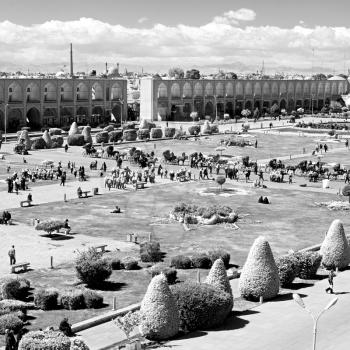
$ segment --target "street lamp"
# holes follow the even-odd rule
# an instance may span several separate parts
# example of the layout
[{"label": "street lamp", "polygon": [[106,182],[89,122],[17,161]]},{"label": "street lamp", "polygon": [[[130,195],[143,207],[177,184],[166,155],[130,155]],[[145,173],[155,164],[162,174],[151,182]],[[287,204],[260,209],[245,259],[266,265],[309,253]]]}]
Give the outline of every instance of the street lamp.
[{"label": "street lamp", "polygon": [[311,313],[310,309],[307,308],[299,294],[295,293],[293,293],[293,298],[296,303],[302,308],[306,310],[310,315],[312,319],[314,324],[313,327],[313,350],[316,350],[316,341],[317,331],[318,321],[322,314],[326,311],[332,307],[337,303],[338,299],[337,297],[331,300],[321,311],[317,316],[315,316]]}]

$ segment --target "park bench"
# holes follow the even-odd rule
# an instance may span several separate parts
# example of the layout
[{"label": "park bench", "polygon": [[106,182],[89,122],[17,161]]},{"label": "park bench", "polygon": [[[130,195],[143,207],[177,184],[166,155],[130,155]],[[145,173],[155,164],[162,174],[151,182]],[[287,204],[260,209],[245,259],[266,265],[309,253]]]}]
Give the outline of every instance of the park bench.
[{"label": "park bench", "polygon": [[107,246],[108,245],[97,245],[99,246],[94,246],[93,248],[98,251],[99,250],[103,253],[104,253]]},{"label": "park bench", "polygon": [[[68,235],[70,233],[71,229],[72,228],[63,228],[65,227],[62,228],[65,235]],[[57,229],[56,232],[59,233],[60,231],[60,229]]]},{"label": "park bench", "polygon": [[88,193],[90,193],[90,191],[82,191],[80,195],[79,194],[79,198],[85,197],[86,199],[88,197]]},{"label": "park bench", "polygon": [[145,187],[146,182],[137,182],[135,185],[136,190],[140,189],[144,189]]},{"label": "park bench", "polygon": [[11,273],[15,273],[17,268],[20,269],[24,270],[22,271],[27,271],[30,264],[29,262],[22,262],[24,263],[19,263],[12,265],[11,266]]},{"label": "park bench", "polygon": [[24,203],[25,205],[26,203],[29,208],[31,206],[31,202],[33,201],[28,200],[24,200],[20,202],[20,206],[23,207],[24,207]]}]

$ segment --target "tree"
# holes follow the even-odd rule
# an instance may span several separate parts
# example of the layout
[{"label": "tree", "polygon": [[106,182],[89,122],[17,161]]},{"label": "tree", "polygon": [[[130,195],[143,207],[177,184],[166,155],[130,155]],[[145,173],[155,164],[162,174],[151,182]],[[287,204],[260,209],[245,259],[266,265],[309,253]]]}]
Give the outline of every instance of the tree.
[{"label": "tree", "polygon": [[239,282],[239,290],[241,295],[245,298],[259,299],[259,297],[263,297],[265,300],[273,298],[278,295],[280,282],[279,279],[278,269],[275,262],[269,243],[264,237],[260,236],[254,241],[242,270]]},{"label": "tree", "polygon": [[168,73],[169,77],[172,77],[178,79],[183,79],[184,77],[184,70],[182,68],[178,67],[172,67],[174,68],[170,68]]},{"label": "tree", "polygon": [[251,115],[251,111],[248,109],[244,109],[241,111],[241,115],[246,118],[247,118]]},{"label": "tree", "polygon": [[194,123],[195,121],[198,117],[198,112],[191,112],[190,115],[190,117],[193,121]]},{"label": "tree", "polygon": [[50,236],[54,231],[59,230],[59,229],[64,227],[64,222],[56,220],[46,220],[37,224],[35,228],[37,230],[41,230],[47,232]]},{"label": "tree", "polygon": [[342,195],[344,196],[348,196],[349,198],[349,204],[350,202],[350,185],[347,185],[343,187],[342,191]]},{"label": "tree", "polygon": [[46,148],[50,149],[52,146],[52,142],[51,137],[48,131],[49,130],[45,130],[42,137],[44,140],[46,144]]},{"label": "tree", "polygon": [[186,74],[185,78],[188,79],[200,79],[200,71],[195,69],[192,69],[187,71],[186,70]]},{"label": "tree", "polygon": [[171,292],[167,283],[166,278],[163,274],[154,277],[151,281],[148,287],[145,295],[141,303],[140,312],[141,316],[141,320],[139,328],[140,329],[140,333],[148,339],[155,340],[161,340],[168,339],[176,335],[179,330],[179,314],[176,302]]},{"label": "tree", "polygon": [[92,144],[93,142],[91,134],[91,127],[89,126],[85,126],[82,132],[82,134],[84,137],[84,139],[85,143],[89,143]]},{"label": "tree", "polygon": [[230,72],[226,73],[225,79],[230,79],[237,80],[238,78],[237,74],[233,72]]},{"label": "tree", "polygon": [[73,122],[70,127],[68,134],[70,136],[77,134],[79,134],[78,126],[76,122]]},{"label": "tree", "polygon": [[222,176],[217,176],[216,181],[220,186],[220,190],[222,191],[222,186],[226,181],[226,180],[225,176],[220,175]]},{"label": "tree", "polygon": [[322,257],[322,263],[326,268],[331,269],[337,269],[335,268],[344,269],[349,265],[350,261],[350,249],[347,238],[345,234],[343,225],[340,220],[334,220],[330,226],[326,236],[322,244],[320,249],[320,253]]},{"label": "tree", "polygon": [[271,107],[270,111],[272,115],[273,113],[273,115],[277,113],[278,113],[279,109],[279,107],[277,103],[274,103]]},{"label": "tree", "polygon": [[326,75],[322,73],[319,73],[314,75],[313,74],[312,79],[317,80],[327,80],[327,76]]}]

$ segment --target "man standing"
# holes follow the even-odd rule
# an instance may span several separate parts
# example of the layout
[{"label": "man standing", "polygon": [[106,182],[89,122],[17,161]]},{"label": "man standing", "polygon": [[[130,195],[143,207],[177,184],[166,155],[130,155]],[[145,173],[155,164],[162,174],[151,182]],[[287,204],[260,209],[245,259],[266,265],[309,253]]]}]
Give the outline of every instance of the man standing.
[{"label": "man standing", "polygon": [[336,275],[333,269],[331,269],[329,273],[328,280],[329,286],[326,290],[326,294],[327,293],[333,294],[334,293],[333,286],[333,280]]},{"label": "man standing", "polygon": [[9,251],[8,254],[10,258],[10,265],[14,265],[16,262],[16,256],[15,258],[16,253],[15,251],[15,247],[13,244],[12,247]]}]

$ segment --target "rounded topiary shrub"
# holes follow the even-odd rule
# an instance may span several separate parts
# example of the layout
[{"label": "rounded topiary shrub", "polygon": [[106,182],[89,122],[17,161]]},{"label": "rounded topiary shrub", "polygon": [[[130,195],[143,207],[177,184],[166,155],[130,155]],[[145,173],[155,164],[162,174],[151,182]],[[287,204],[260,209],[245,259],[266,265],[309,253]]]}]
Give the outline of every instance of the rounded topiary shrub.
[{"label": "rounded topiary shrub", "polygon": [[231,295],[232,295],[232,291],[224,263],[222,259],[217,259],[214,263],[210,270],[205,282],[210,285],[217,287],[227,293]]},{"label": "rounded topiary shrub", "polygon": [[193,267],[196,268],[208,269],[212,266],[212,262],[208,255],[206,253],[202,252],[203,253],[199,252],[192,255],[191,259]]},{"label": "rounded topiary shrub", "polygon": [[34,305],[38,308],[42,310],[52,310],[57,309],[58,303],[58,290],[57,290],[53,288],[47,288],[45,289],[39,289],[35,291],[34,296]]},{"label": "rounded topiary shrub", "polygon": [[59,148],[63,146],[64,140],[63,136],[53,136],[51,137],[52,143],[52,148]]},{"label": "rounded topiary shrub", "polygon": [[21,285],[19,280],[15,278],[9,277],[5,277],[0,279],[0,300],[7,299],[18,299],[20,298],[22,294],[21,289]]},{"label": "rounded topiary shrub", "polygon": [[251,248],[247,259],[242,270],[239,281],[239,290],[241,295],[245,298],[257,300],[262,297],[266,300],[271,299],[277,296],[279,291],[279,279],[278,270],[269,244],[264,237],[260,236],[254,242]]},{"label": "rounded topiary shrub", "polygon": [[52,146],[52,140],[50,135],[48,131],[49,130],[45,130],[42,137],[44,140],[46,144],[46,148],[50,149]]},{"label": "rounded topiary shrub", "polygon": [[318,269],[319,269],[321,263],[322,257],[318,252],[301,251],[293,254],[294,256],[297,260],[299,268],[299,272],[298,277],[302,279],[311,279],[316,277]]},{"label": "rounded topiary shrub", "polygon": [[150,137],[150,132],[148,128],[146,129],[138,129],[137,133],[137,137],[139,140],[143,140],[151,138]]},{"label": "rounded topiary shrub", "polygon": [[194,126],[190,126],[188,129],[188,131],[190,135],[198,135],[200,132],[200,125],[192,125]]},{"label": "rounded topiary shrub", "polygon": [[230,253],[227,251],[223,249],[219,248],[216,248],[208,251],[208,255],[212,263],[213,263],[218,259],[222,259],[226,268],[230,267],[229,266],[230,260]]},{"label": "rounded topiary shrub", "polygon": [[46,144],[45,140],[41,137],[36,137],[32,139],[32,148],[33,150],[44,149],[46,148]]},{"label": "rounded topiary shrub", "polygon": [[175,135],[176,129],[171,127],[166,127],[164,130],[164,137],[171,138],[173,138]]},{"label": "rounded topiary shrub", "polygon": [[152,139],[158,139],[163,137],[163,132],[161,128],[152,128],[150,134]]},{"label": "rounded topiary shrub", "polygon": [[293,254],[289,254],[277,258],[276,261],[276,265],[277,265],[280,282],[281,287],[289,287],[297,276],[298,276],[300,268],[299,267],[298,261]]},{"label": "rounded topiary shrub", "polygon": [[77,134],[72,134],[74,135],[69,135],[67,139],[67,142],[69,146],[83,146],[85,144],[84,137],[83,135]]},{"label": "rounded topiary shrub", "polygon": [[152,278],[163,273],[166,278],[169,285],[175,284],[177,279],[177,270],[173,268],[170,268],[165,265],[161,263],[160,263],[151,267],[150,271]]},{"label": "rounded topiary shrub", "polygon": [[111,142],[117,142],[121,140],[122,140],[123,134],[124,133],[120,130],[115,130],[117,131],[112,131],[108,133],[108,141]]},{"label": "rounded topiary shrub", "polygon": [[77,337],[73,337],[75,338],[71,338],[71,343],[70,350],[89,350],[89,348],[83,340]]},{"label": "rounded topiary shrub", "polygon": [[70,339],[61,332],[53,331],[33,331],[24,335],[20,341],[18,349],[21,350],[70,350],[71,343]]},{"label": "rounded topiary shrub", "polygon": [[122,259],[122,265],[125,270],[135,270],[139,269],[138,261],[135,258],[131,257],[124,257],[126,258]]},{"label": "rounded topiary shrub", "polygon": [[20,311],[25,312],[32,307],[31,304],[19,300],[9,299],[5,299],[0,301],[0,310],[5,310],[9,312],[11,312]]},{"label": "rounded topiary shrub", "polygon": [[84,141],[85,143],[89,143],[92,144],[93,142],[93,140],[91,134],[91,127],[89,126],[85,126],[83,130],[82,129],[82,134],[84,137]]},{"label": "rounded topiary shrub", "polygon": [[108,260],[111,266],[112,270],[120,270],[122,267],[120,258],[116,257],[112,257],[114,256],[110,257],[109,256]]},{"label": "rounded topiary shrub", "polygon": [[140,308],[141,320],[139,328],[142,335],[148,339],[155,340],[163,340],[168,339],[176,335],[179,330],[179,315],[176,303],[167,283],[165,276],[161,274],[153,278],[148,287]]},{"label": "rounded topiary shrub", "polygon": [[108,137],[108,133],[107,131],[103,131],[101,132],[100,132],[95,135],[96,141],[96,143],[107,143],[108,141],[109,135]]},{"label": "rounded topiary shrub", "polygon": [[320,250],[320,254],[322,257],[322,265],[328,269],[337,269],[335,268],[344,269],[349,265],[350,261],[350,248],[345,234],[343,225],[340,220],[334,220],[330,226],[326,236],[321,246]]},{"label": "rounded topiary shrub", "polygon": [[178,269],[189,269],[192,267],[192,263],[190,258],[187,256],[182,255],[178,255],[173,257],[172,256],[170,266],[175,268]]},{"label": "rounded topiary shrub", "polygon": [[98,285],[110,277],[112,270],[110,263],[106,259],[102,258],[102,254],[98,252],[93,248],[91,248],[86,251],[80,252],[75,262],[75,268],[77,273],[77,277],[83,282],[90,286]]},{"label": "rounded topiary shrub", "polygon": [[152,128],[156,128],[156,124],[152,122],[145,119],[140,120],[139,129],[146,129],[151,130]]},{"label": "rounded topiary shrub", "polygon": [[128,129],[123,131],[123,140],[128,141],[135,141],[137,138],[137,131],[134,129]]},{"label": "rounded topiary shrub", "polygon": [[211,132],[211,128],[209,122],[210,121],[205,120],[207,121],[204,121],[204,123],[201,127],[201,133],[204,134],[211,134],[212,130]]},{"label": "rounded topiary shrub", "polygon": [[83,290],[83,293],[84,303],[87,308],[99,308],[103,307],[103,296],[95,291],[89,290],[85,289],[87,290]]},{"label": "rounded topiary shrub", "polygon": [[71,289],[60,292],[60,298],[59,296],[61,306],[65,309],[70,310],[74,310],[83,309],[85,306],[83,291],[79,289]]},{"label": "rounded topiary shrub", "polygon": [[58,128],[50,128],[49,130],[49,134],[52,136],[56,135],[57,136],[61,135],[62,133],[62,129]]},{"label": "rounded topiary shrub", "polygon": [[26,151],[30,150],[32,145],[32,141],[30,139],[29,135],[28,130],[24,130],[20,132],[18,139],[18,141],[23,143]]},{"label": "rounded topiary shrub", "polygon": [[159,242],[142,242],[140,245],[140,257],[142,262],[157,262],[161,261],[163,257],[163,253],[160,250],[160,246]]},{"label": "rounded topiary shrub", "polygon": [[210,126],[211,130],[211,133],[219,133],[219,129],[218,125],[214,125],[216,124]]},{"label": "rounded topiary shrub", "polygon": [[9,313],[4,315],[0,316],[0,334],[5,334],[5,330],[8,329],[14,331],[14,333],[16,333],[23,327],[24,323],[19,318],[17,313]]},{"label": "rounded topiary shrub", "polygon": [[191,281],[187,281],[183,283],[176,284],[170,288],[173,294],[179,311],[180,323],[180,329],[185,332],[194,331],[199,329],[204,330],[214,328],[224,323],[231,311],[233,306],[233,300],[231,295],[221,290],[214,286],[203,283],[199,283]]}]

